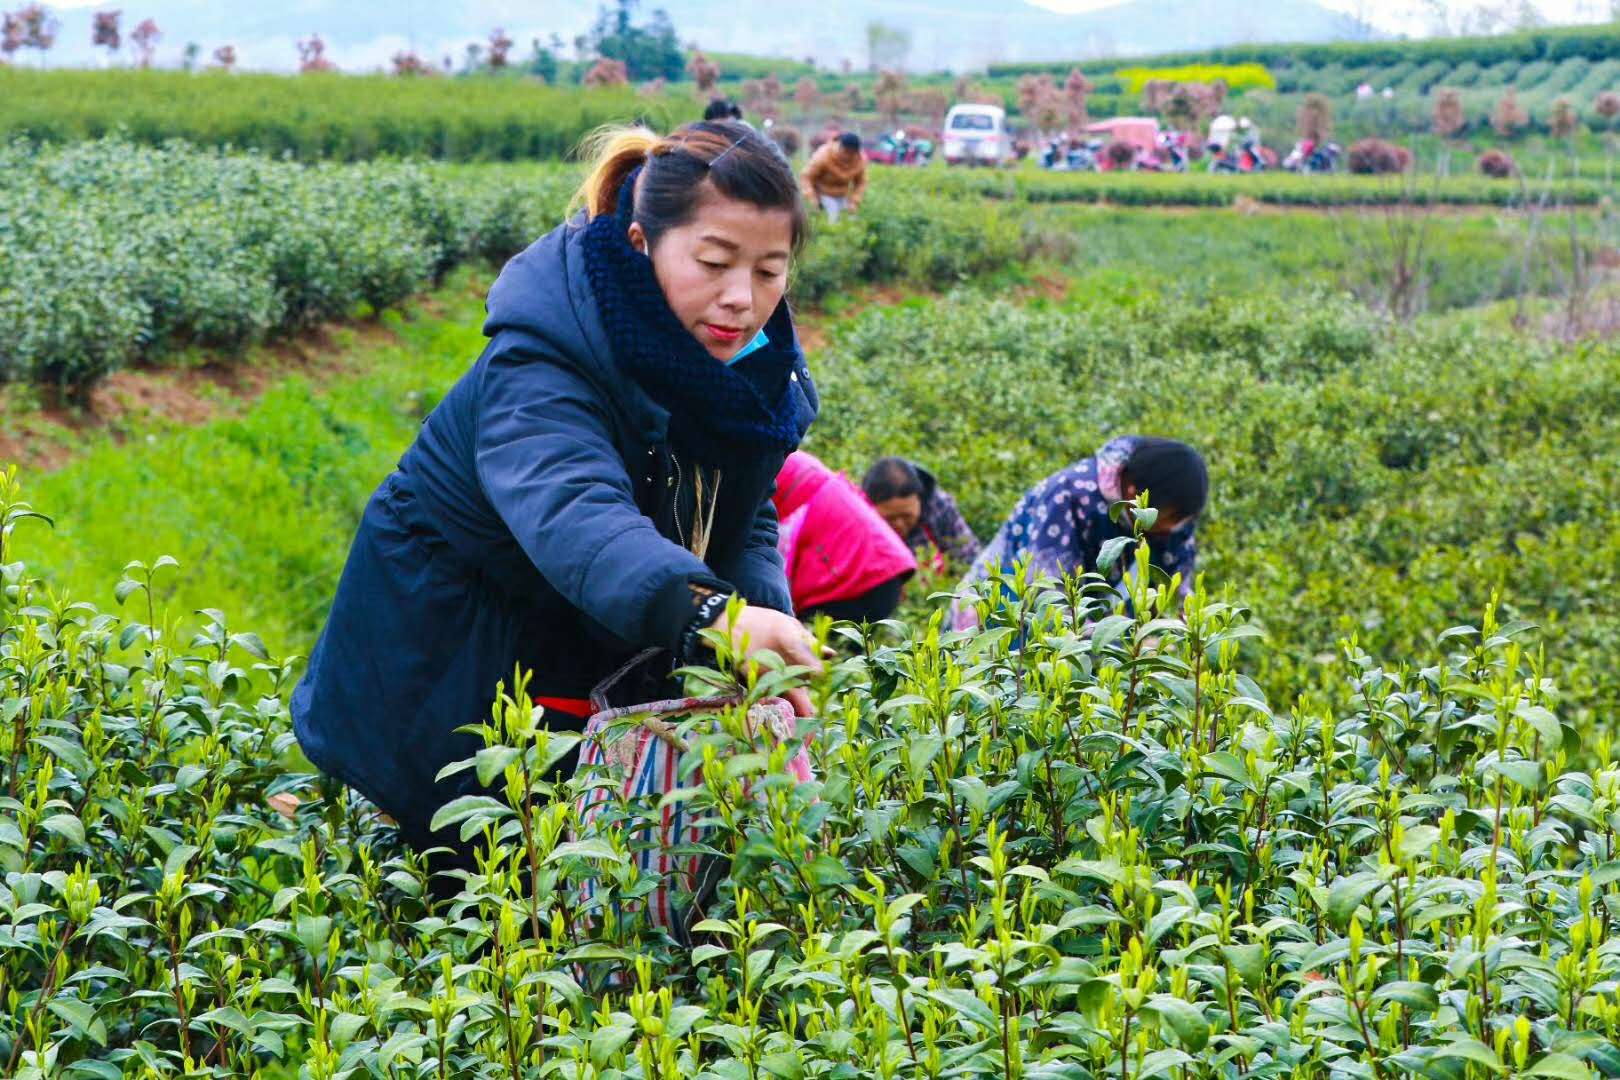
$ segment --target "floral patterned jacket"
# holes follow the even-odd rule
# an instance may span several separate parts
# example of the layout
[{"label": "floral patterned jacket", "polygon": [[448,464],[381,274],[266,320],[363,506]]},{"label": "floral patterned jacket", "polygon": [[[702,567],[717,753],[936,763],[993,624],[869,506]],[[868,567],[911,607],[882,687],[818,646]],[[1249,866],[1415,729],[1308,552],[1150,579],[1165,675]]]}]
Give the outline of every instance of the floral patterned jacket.
[{"label": "floral patterned jacket", "polygon": [[[1124,499],[1122,471],[1137,443],[1137,437],[1123,435],[1108,442],[1094,455],[1040,481],[1021,498],[1011,514],[973,564],[962,583],[964,589],[1027,558],[1034,576],[1058,577],[1094,569],[1104,542],[1129,533],[1109,518],[1109,506]],[[1164,541],[1150,540],[1152,563],[1170,574],[1181,573],[1183,594],[1190,592],[1196,568],[1195,518]],[[975,619],[971,605],[955,604],[951,623],[959,629],[971,628]],[[1118,581],[1126,564],[1124,559],[1111,570],[1111,577]]]}]

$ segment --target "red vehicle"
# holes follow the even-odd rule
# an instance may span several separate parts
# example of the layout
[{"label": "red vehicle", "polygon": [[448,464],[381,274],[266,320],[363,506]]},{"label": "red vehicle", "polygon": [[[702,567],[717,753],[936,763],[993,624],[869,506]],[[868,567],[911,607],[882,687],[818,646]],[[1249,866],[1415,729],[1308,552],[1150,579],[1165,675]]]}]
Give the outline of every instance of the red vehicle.
[{"label": "red vehicle", "polygon": [[864,143],[862,151],[868,162],[889,165],[920,165],[928,163],[933,150],[933,142],[925,137],[911,138],[905,130],[882,134],[874,143]]}]

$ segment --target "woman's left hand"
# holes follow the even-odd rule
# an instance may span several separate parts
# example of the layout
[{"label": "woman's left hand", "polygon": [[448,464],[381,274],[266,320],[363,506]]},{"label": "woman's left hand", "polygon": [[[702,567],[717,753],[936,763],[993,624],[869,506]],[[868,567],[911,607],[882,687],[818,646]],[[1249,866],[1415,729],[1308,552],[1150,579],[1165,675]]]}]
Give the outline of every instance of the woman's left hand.
[{"label": "woman's left hand", "polygon": [[780,695],[792,706],[794,713],[797,717],[809,717],[814,715],[814,709],[808,689],[803,687],[800,687],[785,691]]}]

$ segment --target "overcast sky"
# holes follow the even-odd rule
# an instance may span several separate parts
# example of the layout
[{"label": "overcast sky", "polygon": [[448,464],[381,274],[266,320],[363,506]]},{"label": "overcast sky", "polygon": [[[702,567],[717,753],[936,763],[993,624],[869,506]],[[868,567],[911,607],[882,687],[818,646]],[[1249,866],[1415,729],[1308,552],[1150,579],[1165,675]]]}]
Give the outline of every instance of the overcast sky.
[{"label": "overcast sky", "polygon": [[[1547,22],[1560,23],[1600,21],[1614,15],[1614,3],[1610,0],[1532,0],[1525,6],[1514,0],[1440,0],[1454,25],[1471,13],[1481,10],[1508,11],[1524,6],[1530,7]],[[1414,34],[1430,33],[1434,30],[1431,6],[1420,0],[1319,0],[1324,6],[1356,15],[1387,31]],[[1120,0],[1029,0],[1037,5],[1059,12],[1075,12],[1099,9],[1116,4]]]}]

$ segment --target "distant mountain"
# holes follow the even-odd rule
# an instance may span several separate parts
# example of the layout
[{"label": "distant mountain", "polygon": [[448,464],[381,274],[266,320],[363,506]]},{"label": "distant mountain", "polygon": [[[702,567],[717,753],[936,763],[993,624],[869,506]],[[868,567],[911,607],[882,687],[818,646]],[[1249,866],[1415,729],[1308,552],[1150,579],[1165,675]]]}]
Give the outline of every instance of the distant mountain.
[{"label": "distant mountain", "polygon": [[[981,69],[987,62],[1122,56],[1249,42],[1318,41],[1367,37],[1365,27],[1310,0],[1131,0],[1085,14],[1059,14],[1020,0],[775,0],[764,17],[757,6],[749,18],[739,20],[736,0],[643,0],[642,11],[665,6],[682,38],[718,51],[745,52],[865,66],[867,24],[877,21],[909,33],[908,69]],[[159,60],[172,65],[188,41],[201,45],[205,59],[219,44],[234,43],[243,66],[285,70],[296,65],[296,40],[319,32],[338,66],[351,71],[384,67],[395,52],[410,48],[429,58],[454,57],[458,63],[468,42],[483,40],[493,27],[503,27],[516,42],[515,56],[527,55],[532,39],[558,34],[567,42],[589,25],[598,5],[592,0],[548,0],[544,5],[507,0],[298,0],[265,6],[217,0],[147,0],[139,6],[124,6],[126,34],[140,18],[153,17],[164,34]],[[57,13],[64,26],[52,63],[94,63],[97,57],[89,45],[90,6]]]}]

